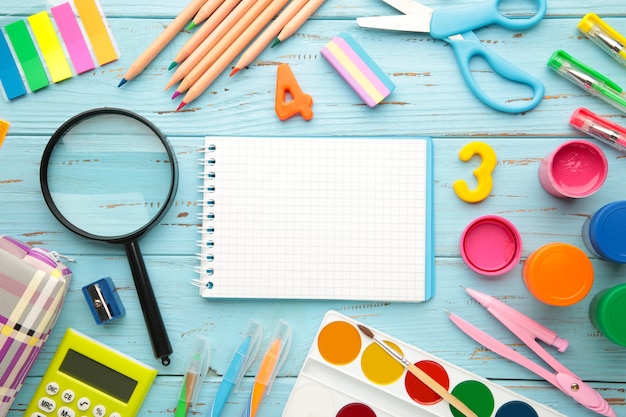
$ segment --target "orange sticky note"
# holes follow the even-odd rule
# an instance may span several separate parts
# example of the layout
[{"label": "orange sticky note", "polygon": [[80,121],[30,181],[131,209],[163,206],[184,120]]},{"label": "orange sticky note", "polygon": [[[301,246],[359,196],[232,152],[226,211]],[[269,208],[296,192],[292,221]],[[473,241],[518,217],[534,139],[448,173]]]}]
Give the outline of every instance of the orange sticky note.
[{"label": "orange sticky note", "polygon": [[74,3],[86,32],[99,65],[104,65],[118,59],[118,55],[113,41],[106,26],[104,19],[95,0],[75,0]]},{"label": "orange sticky note", "polygon": [[[314,101],[311,96],[303,92],[298,83],[291,69],[287,63],[278,65],[275,105],[275,110],[280,120],[287,120],[299,113],[305,120],[311,120],[313,116],[312,106]],[[288,94],[291,95],[291,100],[287,101]]]},{"label": "orange sticky note", "polygon": [[72,72],[58,37],[57,36],[50,17],[46,11],[42,11],[28,17],[29,24],[36,39],[52,80],[55,83],[59,82],[72,77]]},{"label": "orange sticky note", "polygon": [[0,120],[0,147],[2,146],[4,139],[8,131],[10,124],[7,122],[3,120]]}]

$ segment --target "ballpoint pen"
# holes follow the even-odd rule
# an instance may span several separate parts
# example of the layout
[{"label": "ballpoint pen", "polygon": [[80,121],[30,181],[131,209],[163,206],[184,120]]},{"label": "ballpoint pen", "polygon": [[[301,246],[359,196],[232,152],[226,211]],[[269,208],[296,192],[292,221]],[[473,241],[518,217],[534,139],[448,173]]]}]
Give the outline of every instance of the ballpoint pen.
[{"label": "ballpoint pen", "polygon": [[264,394],[269,394],[273,383],[279,370],[285,361],[291,344],[291,326],[281,319],[272,337],[272,341],[263,358],[256,377],[248,403],[242,415],[244,417],[254,417],[259,407]]},{"label": "ballpoint pen", "polygon": [[516,310],[493,297],[471,289],[466,289],[467,293],[486,309],[542,359],[554,372],[547,369],[536,363],[457,316],[447,311],[451,321],[465,333],[477,342],[496,353],[524,367],[549,382],[582,405],[591,410],[608,417],[616,417],[615,412],[602,396],[589,385],[549,354],[537,341],[538,339],[562,352],[566,350],[568,346],[567,340],[557,336],[555,332],[547,328]]},{"label": "ballpoint pen", "polygon": [[603,117],[596,114],[585,108],[577,108],[572,114],[570,121],[570,125],[583,132],[605,143],[622,152],[626,152],[626,128]]},{"label": "ballpoint pen", "polygon": [[217,417],[221,414],[227,399],[232,391],[241,381],[247,370],[255,358],[259,348],[262,336],[262,328],[256,321],[251,320],[248,326],[243,340],[234,355],[219,387],[211,408],[206,415],[208,417]]},{"label": "ballpoint pen", "polygon": [[548,62],[548,66],[560,75],[587,91],[592,95],[596,96],[607,103],[626,113],[626,99],[622,93],[623,89],[608,78],[587,65],[581,62],[562,50],[557,50],[551,57]]},{"label": "ballpoint pen", "polygon": [[199,337],[193,342],[192,353],[184,376],[183,383],[175,413],[175,417],[182,417],[186,416],[188,409],[194,407],[202,383],[208,371],[210,354],[210,344],[206,339]]},{"label": "ballpoint pen", "polygon": [[621,64],[626,66],[626,38],[614,29],[594,13],[587,13],[581,20],[578,25],[578,29],[587,37]]}]

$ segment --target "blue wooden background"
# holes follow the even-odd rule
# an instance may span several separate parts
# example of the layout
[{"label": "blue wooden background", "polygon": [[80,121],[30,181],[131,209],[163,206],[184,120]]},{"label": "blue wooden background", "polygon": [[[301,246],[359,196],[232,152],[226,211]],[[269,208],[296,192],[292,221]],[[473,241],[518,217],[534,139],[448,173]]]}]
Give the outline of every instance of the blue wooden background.
[{"label": "blue wooden background", "polygon": [[[9,134],[0,150],[0,232],[75,258],[73,283],[59,321],[8,416],[21,416],[66,327],[71,326],[158,368],[160,373],[139,414],[143,416],[172,414],[178,397],[183,372],[195,335],[206,336],[212,344],[211,372],[203,386],[196,415],[206,412],[250,317],[270,330],[281,317],[294,327],[293,347],[269,397],[265,398],[258,417],[280,415],[324,313],[332,308],[573,417],[595,415],[528,371],[477,345],[450,323],[443,309],[455,312],[525,354],[533,354],[463,292],[461,285],[492,294],[551,328],[570,341],[570,348],[562,355],[551,349],[560,361],[600,391],[620,416],[626,416],[626,349],[604,339],[588,321],[588,305],[594,293],[625,281],[626,267],[592,258],[596,280],[589,296],[574,306],[562,308],[544,305],[532,297],[521,280],[521,264],[530,253],[547,242],[566,242],[586,250],[581,239],[581,225],[596,209],[611,201],[626,199],[624,155],[602,144],[610,165],[608,180],[597,194],[582,200],[562,200],[549,196],[540,186],[536,175],[541,159],[561,142],[582,136],[567,125],[570,114],[581,105],[624,125],[626,116],[551,72],[545,64],[554,50],[563,48],[619,83],[626,84],[626,70],[579,33],[575,26],[586,12],[595,11],[617,30],[626,34],[626,5],[616,0],[578,2],[549,0],[547,18],[529,31],[512,32],[494,26],[475,31],[488,47],[540,78],[546,86],[544,101],[533,111],[517,115],[498,113],[479,103],[466,88],[448,44],[423,34],[382,32],[358,28],[355,17],[395,13],[380,0],[328,0],[294,37],[259,56],[253,64],[232,78],[222,74],[204,95],[179,113],[163,88],[168,79],[167,66],[190,34],[181,33],[140,76],[118,90],[117,84],[130,64],[180,11],[184,4],[162,0],[101,0],[122,55],[118,61],[11,102],[0,101],[0,118],[12,122]],[[421,305],[373,302],[218,300],[201,299],[193,286],[199,207],[197,164],[204,135],[307,136],[379,135],[384,136],[433,136],[435,154],[435,213],[436,293],[434,299]],[[39,163],[44,146],[55,129],[75,113],[101,106],[123,107],[149,118],[169,137],[179,159],[180,183],[176,199],[169,213],[141,244],[174,350],[171,367],[164,368],[154,360],[125,255],[120,247],[90,242],[69,232],[48,212],[39,187]],[[461,260],[457,243],[463,229],[474,217],[494,213],[510,219],[522,233],[523,261],[504,277],[488,278],[472,273]],[[374,109],[366,107],[319,54],[322,46],[341,31],[349,31],[398,86],[390,97]],[[498,158],[492,193],[484,202],[471,205],[458,200],[451,187],[458,178],[473,182],[472,171],[480,161],[461,162],[456,155],[462,146],[477,139],[493,146]],[[309,123],[297,117],[281,123],[273,111],[277,64],[288,62],[303,90],[313,96],[315,116]],[[128,315],[107,326],[96,326],[79,289],[103,276],[111,276],[117,285]],[[47,7],[43,2],[1,1],[0,21],[2,25]],[[240,416],[259,362],[257,358],[240,392],[230,398],[223,416]],[[491,79],[483,61],[472,64],[484,87],[505,95],[507,86]],[[457,0],[428,2],[432,7],[470,3]],[[505,7],[531,6],[532,1],[508,1]]]}]

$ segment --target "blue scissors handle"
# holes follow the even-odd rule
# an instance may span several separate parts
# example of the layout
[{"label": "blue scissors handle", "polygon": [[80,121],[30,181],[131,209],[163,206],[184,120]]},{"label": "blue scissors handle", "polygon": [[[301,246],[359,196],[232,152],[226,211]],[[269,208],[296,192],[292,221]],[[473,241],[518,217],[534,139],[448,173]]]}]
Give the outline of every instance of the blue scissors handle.
[{"label": "blue scissors handle", "polygon": [[547,10],[547,0],[537,0],[537,9],[533,17],[523,18],[506,17],[499,11],[499,5],[502,0],[488,0],[482,2],[459,7],[438,9],[433,11],[430,26],[430,35],[435,38],[444,39],[449,36],[470,31],[492,24],[496,24],[502,27],[512,30],[523,30],[528,29],[536,24],[543,19]]},{"label": "blue scissors handle", "polygon": [[[520,113],[528,111],[537,106],[542,99],[544,94],[544,87],[540,80],[501,57],[481,44],[473,32],[466,32],[461,35],[463,39],[448,38],[447,40],[453,48],[459,67],[467,85],[478,99],[493,109],[507,113]],[[529,86],[533,92],[533,97],[529,100],[520,100],[513,102],[505,103],[494,99],[486,94],[479,86],[474,78],[470,69],[470,62],[472,58],[478,56],[483,57],[493,69],[495,73],[505,79]]]}]

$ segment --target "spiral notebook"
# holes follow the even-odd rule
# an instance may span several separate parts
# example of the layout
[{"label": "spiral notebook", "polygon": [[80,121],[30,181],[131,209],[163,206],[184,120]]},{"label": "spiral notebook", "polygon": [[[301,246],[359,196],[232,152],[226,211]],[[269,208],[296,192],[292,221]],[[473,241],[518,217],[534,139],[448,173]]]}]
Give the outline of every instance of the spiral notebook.
[{"label": "spiral notebook", "polygon": [[203,297],[238,298],[370,300],[408,302],[423,302],[433,295],[434,266],[433,241],[432,141],[428,138],[276,138],[206,137],[202,162],[202,219],[200,233],[200,278],[194,281]]}]

